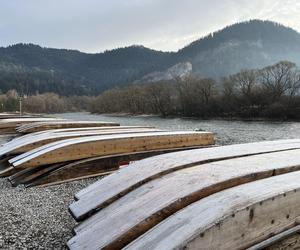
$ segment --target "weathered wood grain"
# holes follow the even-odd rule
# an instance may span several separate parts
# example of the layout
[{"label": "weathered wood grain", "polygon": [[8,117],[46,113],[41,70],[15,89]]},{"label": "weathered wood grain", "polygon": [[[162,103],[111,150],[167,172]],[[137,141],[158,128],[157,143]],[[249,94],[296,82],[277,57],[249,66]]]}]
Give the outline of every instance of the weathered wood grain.
[{"label": "weathered wood grain", "polygon": [[300,140],[284,140],[280,141],[274,141],[244,144],[210,148],[190,150],[162,155],[153,157],[130,164],[126,169],[122,169],[111,175],[93,184],[82,190],[75,195],[75,199],[80,200],[70,205],[70,211],[76,220],[82,220],[95,211],[104,207],[138,187],[145,183],[169,173],[182,169],[192,167],[196,165],[238,157],[243,157],[251,155],[294,149],[300,147]]},{"label": "weathered wood grain", "polygon": [[161,149],[186,147],[210,145],[214,143],[214,138],[211,133],[203,132],[185,132],[160,132],[132,134],[109,135],[86,137],[64,140],[48,144],[48,147],[41,150],[38,148],[28,152],[31,152],[31,154],[17,161],[12,159],[9,161],[15,168],[19,167],[23,168],[30,167],[34,167],[56,163],[81,159],[98,156],[102,156],[134,152],[139,151],[146,151],[156,149]]},{"label": "weathered wood grain", "polygon": [[[248,248],[247,250],[261,250],[274,245],[279,242],[284,240],[294,235],[298,234],[298,238],[299,237],[300,229],[300,224],[299,226],[300,221],[298,222],[297,223],[297,219],[296,222],[297,225],[276,235],[269,238],[255,245]],[[300,213],[299,215],[299,220],[300,218]],[[294,246],[289,246],[292,247]]]},{"label": "weathered wood grain", "polygon": [[[126,247],[127,250],[136,249],[216,249],[224,250],[239,249],[244,249],[251,246],[285,230],[290,227],[294,228],[287,232],[292,233],[295,231],[295,222],[300,215],[300,173],[299,171],[246,184],[225,190],[196,202],[166,219],[151,230],[150,230]],[[266,246],[266,244],[259,244],[256,246],[248,249],[263,249],[257,246]],[[278,239],[289,234],[285,233],[286,234],[275,236]],[[274,242],[275,238],[271,238],[268,243]]]},{"label": "weathered wood grain", "polygon": [[228,188],[285,173],[300,170],[300,149],[280,152],[257,155],[215,162],[193,167],[187,169],[179,170],[149,182],[141,186],[93,215],[77,226],[74,230],[78,235],[72,239],[69,245],[73,248],[88,246],[99,249],[114,246],[124,246],[157,224],[178,211],[199,200]]},{"label": "weathered wood grain", "polygon": [[0,149],[0,157],[4,155],[20,154],[53,142],[62,140],[67,139],[76,138],[85,136],[106,135],[114,134],[131,133],[158,132],[162,130],[154,129],[150,129],[146,128],[144,129],[130,129],[108,130],[87,130],[81,131],[63,132],[49,133],[36,135],[28,137],[21,139],[13,140],[9,143],[3,145]]},{"label": "weathered wood grain", "polygon": [[61,133],[66,132],[64,133],[73,132],[87,131],[96,130],[100,130],[104,131],[109,130],[116,130],[123,129],[121,130],[128,129],[153,129],[156,127],[150,126],[110,126],[106,127],[87,127],[73,128],[59,129],[55,129],[45,130],[37,132],[24,134],[20,136],[15,137],[14,139],[8,142],[7,141],[7,145],[12,145],[16,143],[17,142],[25,142],[30,140],[30,141],[37,137],[38,139],[41,135],[45,137],[51,135],[55,133]]}]

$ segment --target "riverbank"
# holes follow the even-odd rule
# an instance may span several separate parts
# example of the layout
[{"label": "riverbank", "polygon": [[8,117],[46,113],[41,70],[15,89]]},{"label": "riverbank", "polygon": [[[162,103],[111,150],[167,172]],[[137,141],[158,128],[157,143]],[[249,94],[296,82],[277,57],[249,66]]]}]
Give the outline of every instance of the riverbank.
[{"label": "riverbank", "polygon": [[65,244],[72,236],[72,230],[76,224],[74,220],[70,215],[68,211],[68,206],[73,202],[74,194],[100,178],[93,178],[44,188],[31,188],[27,189],[23,186],[18,186],[17,188],[13,188],[7,179],[0,179],[0,243],[0,249],[6,250],[25,249],[67,249]]}]

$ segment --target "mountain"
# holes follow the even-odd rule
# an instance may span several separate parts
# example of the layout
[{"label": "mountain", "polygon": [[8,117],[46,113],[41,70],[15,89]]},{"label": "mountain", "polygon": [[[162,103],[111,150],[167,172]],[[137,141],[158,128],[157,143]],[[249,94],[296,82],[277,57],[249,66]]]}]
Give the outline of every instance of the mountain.
[{"label": "mountain", "polygon": [[234,24],[194,42],[182,49],[178,51],[177,56],[178,60],[190,61],[193,66],[193,73],[211,77],[219,77],[238,72],[242,69],[260,68],[277,62],[281,60],[290,60],[300,65],[300,33],[292,29],[276,23],[268,21],[252,20],[252,21]]},{"label": "mountain", "polygon": [[290,60],[300,65],[300,34],[295,30],[273,22],[267,21],[254,20],[246,22],[234,24],[200,39],[176,52],[165,52],[157,51],[140,46],[133,46],[111,50],[103,53],[91,54],[79,52],[74,50],[43,48],[37,45],[29,44],[20,44],[0,48],[0,89],[4,92],[13,88],[26,94],[51,91],[64,95],[81,94],[96,94],[115,86],[121,86],[133,82],[151,81],[167,79],[171,77],[190,73],[207,77],[217,78],[231,74],[247,68],[258,68],[275,63],[281,60]]}]

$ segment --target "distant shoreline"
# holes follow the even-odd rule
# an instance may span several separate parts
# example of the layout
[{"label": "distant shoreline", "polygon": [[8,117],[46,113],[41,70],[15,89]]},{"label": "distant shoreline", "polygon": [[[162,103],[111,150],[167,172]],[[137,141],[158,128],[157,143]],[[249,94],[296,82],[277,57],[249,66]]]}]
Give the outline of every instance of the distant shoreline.
[{"label": "distant shoreline", "polygon": [[255,118],[229,117],[196,117],[176,116],[172,115],[163,117],[163,116],[158,115],[154,114],[140,114],[120,113],[90,113],[97,115],[97,114],[101,115],[119,117],[150,117],[155,117],[163,119],[173,119],[178,118],[176,119],[196,120],[216,120],[231,121],[235,121],[256,122],[300,122],[300,119],[289,119],[269,118],[262,118],[264,117],[259,118]]}]

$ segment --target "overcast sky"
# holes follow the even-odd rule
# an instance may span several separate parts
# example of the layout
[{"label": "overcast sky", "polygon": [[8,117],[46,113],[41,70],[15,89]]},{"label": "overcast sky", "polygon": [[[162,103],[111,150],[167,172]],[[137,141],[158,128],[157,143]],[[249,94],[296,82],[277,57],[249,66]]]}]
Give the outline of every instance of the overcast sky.
[{"label": "overcast sky", "polygon": [[87,52],[99,52],[109,49],[137,44],[163,51],[174,51],[209,33],[222,28],[227,25],[237,22],[252,19],[266,19],[276,21],[300,31],[300,0],[295,0],[0,0],[0,46],[5,46],[21,42],[37,44],[48,47],[76,49]]}]

